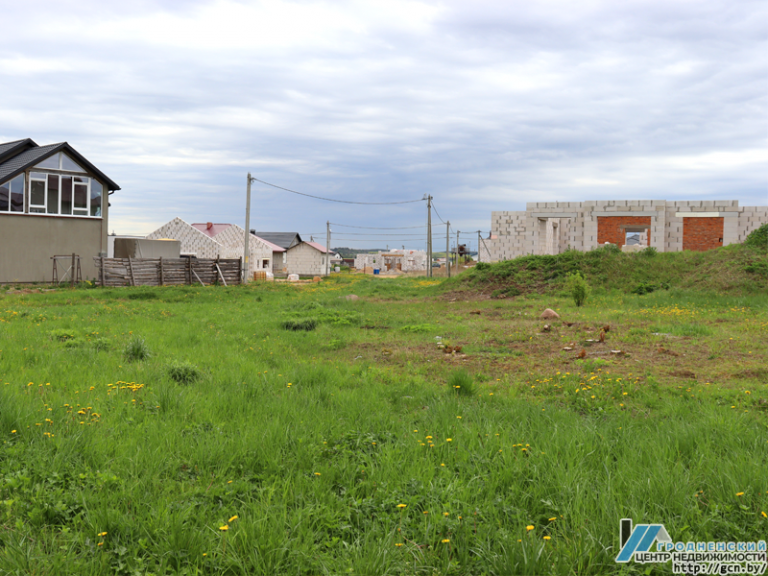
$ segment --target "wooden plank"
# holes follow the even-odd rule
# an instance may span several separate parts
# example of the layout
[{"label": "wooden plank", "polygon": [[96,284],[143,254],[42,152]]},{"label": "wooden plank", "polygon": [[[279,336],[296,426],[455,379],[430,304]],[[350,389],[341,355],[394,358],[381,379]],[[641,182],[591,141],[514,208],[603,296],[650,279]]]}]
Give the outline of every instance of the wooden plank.
[{"label": "wooden plank", "polygon": [[131,285],[135,287],[135,283],[133,275],[133,270],[130,256],[128,259],[129,268],[130,268],[131,281]]}]

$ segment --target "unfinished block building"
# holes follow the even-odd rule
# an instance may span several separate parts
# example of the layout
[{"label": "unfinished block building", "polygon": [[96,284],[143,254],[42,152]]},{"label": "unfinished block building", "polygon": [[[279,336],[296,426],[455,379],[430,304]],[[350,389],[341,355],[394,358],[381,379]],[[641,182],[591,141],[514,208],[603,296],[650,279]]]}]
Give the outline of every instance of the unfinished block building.
[{"label": "unfinished block building", "polygon": [[628,235],[639,236],[640,242],[661,252],[688,250],[702,251],[742,242],[751,231],[768,222],[768,206],[740,207],[737,200],[725,200],[719,201],[612,200],[604,201],[528,203],[526,211],[504,212],[492,212],[492,228],[491,239],[487,240],[492,261],[500,261],[530,254],[558,254],[570,248],[586,251],[607,243],[625,246]]}]

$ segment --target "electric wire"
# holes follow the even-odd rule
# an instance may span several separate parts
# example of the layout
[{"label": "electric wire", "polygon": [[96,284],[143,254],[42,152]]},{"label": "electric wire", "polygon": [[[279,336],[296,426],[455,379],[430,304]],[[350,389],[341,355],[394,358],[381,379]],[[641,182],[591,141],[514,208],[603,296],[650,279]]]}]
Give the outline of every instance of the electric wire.
[{"label": "electric wire", "polygon": [[251,176],[251,180],[279,189],[296,194],[326,201],[349,204],[370,205],[393,205],[415,203],[424,201],[424,199],[413,200],[393,202],[365,202],[342,200],[326,198],[296,191],[264,181]]},{"label": "electric wire", "polygon": [[395,230],[416,229],[420,229],[425,227],[425,225],[414,226],[406,227],[374,227],[358,226],[346,225],[335,223],[330,223],[331,226],[339,226],[343,227],[363,229],[380,230]]}]

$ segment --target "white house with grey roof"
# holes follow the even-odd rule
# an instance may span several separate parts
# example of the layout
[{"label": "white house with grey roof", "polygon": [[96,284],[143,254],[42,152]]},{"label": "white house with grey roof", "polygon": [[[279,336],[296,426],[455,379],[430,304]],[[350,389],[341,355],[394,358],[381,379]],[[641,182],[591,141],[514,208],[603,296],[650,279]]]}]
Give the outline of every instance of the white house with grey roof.
[{"label": "white house with grey roof", "polygon": [[[234,224],[224,224],[207,222],[190,224],[179,218],[175,218],[148,235],[147,239],[173,239],[181,242],[181,255],[193,256],[199,258],[240,258],[244,256],[244,229]],[[275,254],[280,254],[284,249],[254,235],[249,234],[250,272],[263,271],[271,271]]]},{"label": "white house with grey roof", "polygon": [[108,195],[121,188],[66,142],[41,146],[29,138],[0,144],[0,282],[40,282],[52,280],[52,256],[77,254],[80,258],[83,279],[96,278],[98,272],[92,258],[107,254],[108,206]]}]

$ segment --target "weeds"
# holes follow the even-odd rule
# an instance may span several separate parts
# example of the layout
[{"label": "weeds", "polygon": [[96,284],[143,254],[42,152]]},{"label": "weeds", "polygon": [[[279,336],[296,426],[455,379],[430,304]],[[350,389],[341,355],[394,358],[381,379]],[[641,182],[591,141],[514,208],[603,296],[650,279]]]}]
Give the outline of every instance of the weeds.
[{"label": "weeds", "polygon": [[180,384],[187,385],[196,382],[201,376],[200,370],[193,364],[183,361],[172,361],[166,368],[166,372],[171,379]]},{"label": "weeds", "polygon": [[140,361],[148,359],[150,356],[149,348],[144,338],[135,335],[129,342],[124,349],[123,354],[126,360],[131,361]]},{"label": "weeds", "polygon": [[466,370],[458,370],[451,373],[448,379],[448,384],[450,387],[452,393],[458,396],[471,396],[475,395],[475,385],[472,377]]}]

